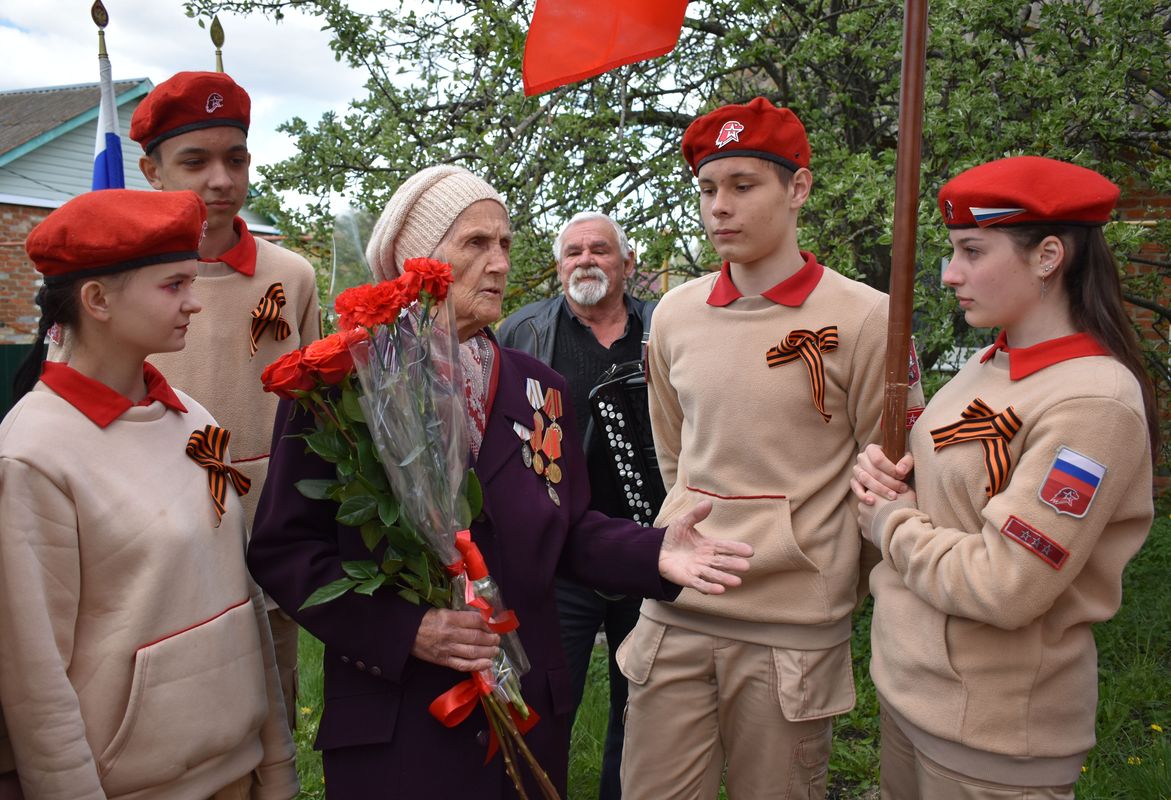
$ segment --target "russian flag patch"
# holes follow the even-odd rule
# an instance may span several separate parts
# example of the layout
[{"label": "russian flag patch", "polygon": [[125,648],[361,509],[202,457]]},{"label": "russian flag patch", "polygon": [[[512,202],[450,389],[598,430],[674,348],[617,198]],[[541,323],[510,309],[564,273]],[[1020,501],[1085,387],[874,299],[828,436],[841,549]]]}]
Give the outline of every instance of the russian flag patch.
[{"label": "russian flag patch", "polygon": [[991,208],[971,207],[970,211],[977,225],[982,228],[1003,222],[1020,214],[1025,213],[1026,209],[1022,208]]},{"label": "russian flag patch", "polygon": [[1062,447],[1058,452],[1050,469],[1038,493],[1039,499],[1059,513],[1079,518],[1084,517],[1106,472],[1105,466],[1069,448]]}]

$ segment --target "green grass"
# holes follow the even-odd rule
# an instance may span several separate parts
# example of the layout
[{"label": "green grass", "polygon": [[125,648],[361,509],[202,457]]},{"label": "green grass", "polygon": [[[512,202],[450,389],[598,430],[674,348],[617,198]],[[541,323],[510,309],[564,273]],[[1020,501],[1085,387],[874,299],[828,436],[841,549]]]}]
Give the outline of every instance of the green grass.
[{"label": "green grass", "polygon": [[[1097,730],[1098,744],[1091,753],[1076,789],[1078,800],[1171,800],[1171,517],[1162,512],[1146,544],[1128,568],[1124,578],[1123,605],[1115,619],[1096,627],[1100,670]],[[878,702],[867,672],[869,656],[869,610],[860,613],[852,642],[858,697],[856,709],[836,721],[828,794],[830,800],[872,800],[877,797],[878,731]],[[592,800],[596,797],[608,704],[607,674],[604,651],[597,649],[590,664],[586,693],[573,731],[568,800]],[[297,739],[303,800],[318,800],[324,796],[319,756],[310,749],[321,707],[321,645],[302,631],[301,646],[301,710]]]}]

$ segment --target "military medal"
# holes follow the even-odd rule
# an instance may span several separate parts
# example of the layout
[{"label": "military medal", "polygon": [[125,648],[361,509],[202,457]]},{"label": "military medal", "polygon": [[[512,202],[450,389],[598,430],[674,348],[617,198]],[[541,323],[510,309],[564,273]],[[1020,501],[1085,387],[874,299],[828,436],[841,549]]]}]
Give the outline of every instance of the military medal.
[{"label": "military medal", "polygon": [[555,463],[550,463],[546,469],[546,477],[551,483],[556,484],[561,481],[562,474],[560,466]]},{"label": "military medal", "polygon": [[[563,413],[561,392],[554,388],[544,389],[536,379],[529,377],[526,381],[526,397],[534,411],[532,432],[515,422],[514,428],[523,441],[521,453],[525,466],[544,478],[549,499],[560,508],[560,497],[553,485],[561,481],[563,474],[557,460],[562,455],[561,444],[564,433],[557,420]],[[546,428],[546,416],[549,422]]]},{"label": "military medal", "polygon": [[521,458],[526,468],[531,468],[533,452],[529,443],[531,432],[520,423],[514,422],[513,425],[514,430],[521,442]]}]

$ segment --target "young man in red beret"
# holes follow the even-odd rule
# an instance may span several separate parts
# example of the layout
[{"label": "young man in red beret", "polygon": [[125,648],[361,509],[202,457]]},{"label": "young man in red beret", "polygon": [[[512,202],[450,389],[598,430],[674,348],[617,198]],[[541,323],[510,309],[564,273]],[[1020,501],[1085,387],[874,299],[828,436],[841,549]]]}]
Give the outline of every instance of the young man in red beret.
[{"label": "young man in red beret", "polygon": [[[200,246],[199,278],[194,288],[205,311],[192,321],[185,351],[156,356],[154,362],[171,383],[199,399],[232,434],[234,465],[252,481],[253,491],[243,500],[249,529],[266,475],[277,397],[263,391],[260,376],[265,367],[280,356],[320,337],[320,317],[314,270],[304,258],[253,235],[238,215],[247,198],[250,157],[246,139],[250,120],[250,97],[228,74],[212,72],[180,72],[157,86],[140,104],[132,117],[130,136],[144,148],[139,167],[154,189],[196,191],[208,208],[206,234]],[[290,727],[295,723],[297,625],[269,600],[269,612]]]},{"label": "young man in red beret", "polygon": [[[713,512],[700,526],[709,535],[751,543],[756,553],[740,587],[709,598],[685,589],[673,603],[644,601],[639,622],[617,655],[630,686],[622,780],[624,799],[715,798],[724,770],[729,798],[824,797],[833,716],[851,710],[855,701],[849,644],[860,573],[860,540],[848,481],[859,448],[880,438],[887,303],[885,294],[831,271],[798,246],[797,217],[811,190],[810,149],[803,125],[791,111],[759,98],[748,104],[722,107],[694,121],[683,136],[683,155],[698,179],[700,210],[707,235],[723,261],[721,271],[691,281],[664,295],[653,321],[647,359],[651,415],[659,461],[668,493],[658,520],[669,520],[704,499],[713,500]],[[917,386],[909,404],[922,405]]]}]

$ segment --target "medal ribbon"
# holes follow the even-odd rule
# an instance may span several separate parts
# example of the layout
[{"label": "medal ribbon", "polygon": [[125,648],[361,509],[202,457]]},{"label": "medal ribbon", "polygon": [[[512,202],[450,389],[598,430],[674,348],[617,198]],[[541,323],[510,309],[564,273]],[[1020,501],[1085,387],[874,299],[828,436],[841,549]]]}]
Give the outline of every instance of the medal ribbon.
[{"label": "medal ribbon", "polygon": [[190,435],[186,448],[186,454],[207,471],[210,490],[216,514],[216,524],[218,528],[226,508],[226,490],[229,481],[239,496],[244,496],[250,488],[250,480],[235,468],[227,465],[224,461],[231,433],[225,429],[208,424],[201,430],[196,430]]},{"label": "medal ribbon", "polygon": [[822,354],[837,349],[839,340],[837,325],[830,325],[815,332],[805,329],[794,330],[779,344],[769,349],[766,354],[766,361],[770,368],[800,360],[805,364],[810,378],[813,403],[825,422],[829,422],[832,415],[825,412],[825,378]]},{"label": "medal ribbon", "polygon": [[981,441],[989,484],[984,488],[988,497],[992,497],[1003,489],[1012,465],[1009,443],[1022,426],[1022,421],[1010,405],[1004,412],[996,413],[980,398],[975,398],[962,413],[960,421],[930,431],[936,452],[947,445],[970,441]]},{"label": "medal ribbon", "polygon": [[251,354],[255,355],[258,350],[260,337],[270,326],[274,326],[274,337],[276,341],[282,341],[291,335],[291,329],[287,322],[281,315],[281,310],[286,304],[285,294],[281,282],[275,282],[267,289],[257,306],[251,313],[252,319],[250,331],[250,342]]}]

